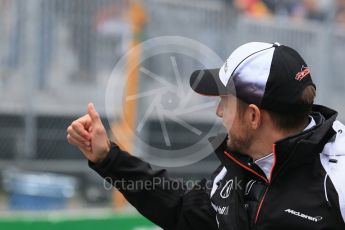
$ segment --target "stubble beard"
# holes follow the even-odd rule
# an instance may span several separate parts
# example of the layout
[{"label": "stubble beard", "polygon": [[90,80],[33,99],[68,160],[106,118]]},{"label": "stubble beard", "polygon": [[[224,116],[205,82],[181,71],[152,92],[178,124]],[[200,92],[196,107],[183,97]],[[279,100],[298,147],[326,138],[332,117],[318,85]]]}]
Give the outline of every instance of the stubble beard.
[{"label": "stubble beard", "polygon": [[250,146],[252,146],[253,139],[253,135],[248,132],[250,130],[246,129],[244,133],[243,131],[243,135],[239,135],[231,134],[229,131],[229,137],[227,141],[227,147],[237,152],[244,153],[242,154],[247,154],[249,149],[250,149]]}]

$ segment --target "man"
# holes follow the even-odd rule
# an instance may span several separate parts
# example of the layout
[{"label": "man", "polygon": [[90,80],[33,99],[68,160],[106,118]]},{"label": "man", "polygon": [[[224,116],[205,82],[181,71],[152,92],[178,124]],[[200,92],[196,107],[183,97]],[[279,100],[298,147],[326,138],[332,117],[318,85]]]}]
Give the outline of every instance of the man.
[{"label": "man", "polygon": [[[272,44],[255,42],[245,44],[236,49],[220,69],[194,71],[189,82],[194,91],[203,95],[217,95],[221,98],[216,113],[221,118],[228,132],[228,139],[221,136],[213,138],[212,143],[223,140],[221,146],[215,145],[215,153],[222,163],[212,176],[212,188],[208,189],[205,179],[188,191],[183,190],[183,185],[176,189],[171,189],[173,184],[178,182],[168,179],[165,170],[153,171],[149,164],[120,150],[116,144],[109,142],[103,126],[92,104],[88,105],[88,114],[72,123],[68,130],[68,142],[77,145],[89,161],[89,166],[117,187],[137,210],[153,222],[165,229],[337,229],[345,229],[345,144],[345,126],[336,120],[337,112],[328,108],[313,104],[315,96],[315,87],[312,81],[309,68],[300,55],[293,49],[276,43]],[[155,178],[166,179],[164,184],[155,184],[155,189],[147,190],[138,188],[126,190],[124,184],[115,184],[117,180],[134,181],[154,181]]]}]

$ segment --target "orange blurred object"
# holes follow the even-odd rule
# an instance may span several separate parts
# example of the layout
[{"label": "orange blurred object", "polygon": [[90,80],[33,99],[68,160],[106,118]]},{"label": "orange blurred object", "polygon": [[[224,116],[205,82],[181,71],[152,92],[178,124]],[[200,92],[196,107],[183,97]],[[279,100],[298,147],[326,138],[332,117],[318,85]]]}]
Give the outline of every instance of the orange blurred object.
[{"label": "orange blurred object", "polygon": [[[141,43],[140,39],[143,28],[147,20],[146,13],[139,1],[130,1],[129,14],[129,18],[131,26],[132,34],[132,40],[130,44],[129,50],[133,49],[132,50],[134,52],[130,52],[126,62],[126,82],[125,95],[128,96],[137,94],[138,89],[139,77],[139,61],[141,53],[140,46],[137,46]],[[116,140],[118,145],[124,150],[131,152],[133,149],[133,135],[132,131],[135,127],[136,119],[137,105],[136,100],[132,100],[128,101],[125,101],[123,109],[124,115],[119,121],[114,124],[112,128],[115,133],[121,133],[121,136],[119,135]],[[127,202],[123,196],[118,190],[114,190],[113,195],[113,207],[120,209],[126,206]],[[135,49],[131,48],[137,47]]]}]

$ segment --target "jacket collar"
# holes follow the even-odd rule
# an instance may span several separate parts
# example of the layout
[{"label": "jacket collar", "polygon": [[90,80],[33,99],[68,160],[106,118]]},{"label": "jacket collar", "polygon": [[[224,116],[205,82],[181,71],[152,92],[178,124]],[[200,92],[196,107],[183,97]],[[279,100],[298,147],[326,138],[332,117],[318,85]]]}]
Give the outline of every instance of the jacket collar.
[{"label": "jacket collar", "polygon": [[[337,116],[337,112],[324,106],[314,105],[312,109],[312,113],[310,115],[314,118],[316,125],[312,128],[304,131],[296,135],[285,138],[275,143],[273,149],[275,161],[271,174],[271,181],[273,181],[279,174],[288,170],[310,162],[314,160],[322,150],[325,144],[337,133],[331,128]],[[268,182],[265,175],[259,167],[252,163],[252,159],[246,155],[241,153],[232,151],[226,147],[227,135],[225,134],[221,134],[209,139],[209,140],[214,147],[216,155],[225,166],[229,165],[229,160],[236,162],[240,166],[248,171],[255,170],[255,176]]]},{"label": "jacket collar", "polygon": [[337,133],[331,128],[337,116],[337,112],[333,110],[323,106],[317,105],[313,105],[311,116],[315,119],[316,124],[313,128],[309,129],[298,134],[281,140],[275,143],[275,155],[276,163],[273,172],[272,176],[272,180],[278,175],[284,171],[292,169],[308,163],[314,162],[315,158],[318,157],[327,142]]},{"label": "jacket collar", "polygon": [[215,150],[214,151],[217,156],[221,162],[226,168],[228,172],[235,174],[237,177],[242,176],[242,172],[249,171],[252,175],[258,179],[268,182],[264,172],[260,168],[254,164],[252,164],[252,159],[248,156],[239,152],[234,151],[230,150],[227,146],[227,141],[228,137],[227,134],[220,134],[216,136],[209,139],[210,142],[213,146]]}]

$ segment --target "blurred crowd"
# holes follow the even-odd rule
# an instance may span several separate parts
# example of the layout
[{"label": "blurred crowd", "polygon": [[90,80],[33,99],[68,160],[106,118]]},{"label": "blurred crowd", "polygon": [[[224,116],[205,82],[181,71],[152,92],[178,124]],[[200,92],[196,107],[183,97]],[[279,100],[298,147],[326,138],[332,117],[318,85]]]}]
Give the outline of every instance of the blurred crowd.
[{"label": "blurred crowd", "polygon": [[328,19],[334,20],[341,25],[345,26],[345,0],[337,0],[333,1],[327,0],[233,0],[232,3],[235,8],[240,12],[248,16],[258,18],[272,17],[273,16],[288,17],[294,20],[309,20],[324,21]]},{"label": "blurred crowd", "polygon": [[[68,34],[68,46],[74,55],[76,62],[75,69],[71,71],[70,78],[71,82],[80,81],[93,83],[97,60],[97,48],[107,47],[107,43],[116,44],[120,55],[121,40],[128,32],[126,15],[129,0],[41,0],[36,2],[35,10],[36,20],[38,51],[36,55],[39,65],[37,65],[37,87],[41,89],[46,88],[56,49],[54,45],[57,41],[57,31],[62,26]],[[329,21],[334,21],[345,28],[345,0],[221,0],[226,2],[242,14],[256,18],[269,18],[276,17],[292,19],[296,21],[313,20],[318,22]],[[0,51],[0,86],[5,85],[10,71],[18,68],[23,58],[21,52],[24,43],[27,7],[22,1],[6,0],[0,0]]]},{"label": "blurred crowd", "polygon": [[337,11],[336,18],[337,22],[343,25],[345,25],[345,0],[337,0]]}]

